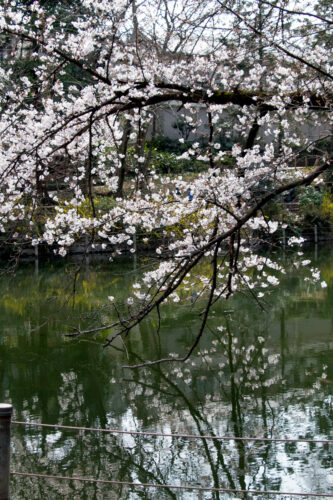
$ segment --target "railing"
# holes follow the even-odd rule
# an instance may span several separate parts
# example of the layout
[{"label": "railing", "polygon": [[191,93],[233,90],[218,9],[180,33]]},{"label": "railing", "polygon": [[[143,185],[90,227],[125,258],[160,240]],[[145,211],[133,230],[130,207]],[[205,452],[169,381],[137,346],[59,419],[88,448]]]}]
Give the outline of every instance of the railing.
[{"label": "railing", "polygon": [[333,498],[333,493],[297,492],[266,490],[253,490],[186,485],[164,484],[159,484],[101,479],[82,477],[70,477],[66,476],[42,474],[30,472],[14,471],[10,471],[10,429],[11,425],[29,426],[54,429],[82,431],[87,432],[98,432],[112,434],[125,434],[156,437],[167,437],[187,439],[236,441],[277,442],[295,443],[298,442],[305,443],[332,444],[333,440],[325,439],[309,439],[241,437],[202,435],[163,433],[139,431],[128,431],[116,429],[109,429],[56,425],[39,423],[23,422],[11,420],[12,412],[12,406],[9,404],[0,404],[0,500],[9,500],[9,481],[10,475],[15,476],[33,478],[41,478],[47,480],[72,481],[78,481],[98,484],[119,485],[124,485],[135,488],[173,489],[179,491],[179,490],[216,492],[231,493],[246,493],[254,495],[268,495],[272,497],[274,495],[285,495],[298,497],[325,498]]}]

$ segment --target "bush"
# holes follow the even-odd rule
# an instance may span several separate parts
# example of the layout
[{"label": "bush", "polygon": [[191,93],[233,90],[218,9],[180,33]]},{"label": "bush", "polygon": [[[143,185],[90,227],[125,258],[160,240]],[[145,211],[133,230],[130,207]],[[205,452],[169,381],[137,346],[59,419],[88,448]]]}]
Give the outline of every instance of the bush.
[{"label": "bush", "polygon": [[330,192],[317,189],[313,186],[308,186],[299,194],[299,209],[302,220],[302,225],[305,227],[315,224],[323,230],[328,229],[333,221],[333,198]]},{"label": "bush", "polygon": [[301,212],[305,215],[319,215],[320,209],[323,202],[323,192],[317,189],[313,186],[307,186],[299,195],[298,200],[299,198],[299,207]]},{"label": "bush", "polygon": [[116,202],[114,198],[111,196],[95,196],[94,198],[94,202],[96,211],[99,215],[103,215],[116,206]]},{"label": "bush", "polygon": [[321,210],[324,216],[332,223],[333,223],[333,196],[331,192],[327,191],[324,194],[322,203],[321,208]]},{"label": "bush", "polygon": [[153,150],[157,150],[160,152],[174,153],[179,155],[186,151],[193,142],[186,141],[182,143],[177,139],[172,139],[168,137],[162,136],[158,136],[152,140],[146,141],[146,147],[148,151],[152,146]]},{"label": "bush", "polygon": [[155,167],[156,172],[162,174],[189,172],[197,171],[201,170],[207,166],[204,163],[193,160],[178,159],[176,154],[172,153],[165,152],[159,151],[153,151],[151,159],[151,165]]}]

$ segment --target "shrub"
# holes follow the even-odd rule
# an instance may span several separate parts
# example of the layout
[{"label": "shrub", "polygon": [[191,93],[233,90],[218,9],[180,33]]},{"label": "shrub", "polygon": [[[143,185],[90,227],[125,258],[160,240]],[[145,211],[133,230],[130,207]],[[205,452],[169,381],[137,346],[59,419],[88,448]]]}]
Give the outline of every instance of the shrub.
[{"label": "shrub", "polygon": [[332,224],[333,222],[333,195],[330,191],[326,191],[324,194],[321,207],[321,211],[327,220],[328,219]]},{"label": "shrub", "polygon": [[323,202],[323,192],[317,189],[313,186],[307,186],[299,195],[298,200],[299,198],[299,206],[300,210],[303,215],[319,215],[320,209]]}]

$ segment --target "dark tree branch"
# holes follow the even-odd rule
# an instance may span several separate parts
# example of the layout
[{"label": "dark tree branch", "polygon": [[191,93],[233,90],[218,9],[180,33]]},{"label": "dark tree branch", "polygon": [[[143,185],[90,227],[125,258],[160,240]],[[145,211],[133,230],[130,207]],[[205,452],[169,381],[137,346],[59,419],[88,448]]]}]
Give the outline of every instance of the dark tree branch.
[{"label": "dark tree branch", "polygon": [[221,6],[238,18],[242,22],[252,31],[257,35],[266,39],[271,46],[273,46],[286,55],[291,58],[300,62],[306,66],[314,70],[318,73],[322,75],[331,80],[333,80],[333,76],[322,68],[313,64],[302,57],[298,55],[291,52],[287,49],[278,43],[271,40],[254,26],[246,21],[246,19],[237,12],[223,3],[219,0]]},{"label": "dark tree branch", "polygon": [[130,368],[132,369],[144,367],[151,366],[168,362],[185,362],[191,355],[195,349],[197,347],[205,329],[208,317],[209,312],[214,298],[214,293],[216,289],[217,279],[217,260],[218,254],[219,244],[216,244],[215,247],[213,259],[213,273],[211,287],[209,297],[205,309],[203,317],[200,328],[192,345],[184,357],[180,358],[163,358],[158,360],[145,362],[140,364],[132,365],[126,365],[122,368]]},{"label": "dark tree branch", "polygon": [[260,0],[261,4],[264,4],[269,6],[273,8],[273,9],[277,9],[281,12],[284,12],[288,14],[295,15],[299,15],[307,17],[311,17],[319,20],[325,23],[332,25],[333,21],[327,18],[322,17],[317,14],[301,11],[297,11],[288,9],[271,3],[266,0]]},{"label": "dark tree branch", "polygon": [[[111,82],[109,78],[102,75],[101,74],[77,59],[67,54],[60,49],[54,48],[53,50],[55,54],[56,54],[67,62],[73,64],[81,69],[98,80],[108,85],[111,85]],[[21,37],[44,48],[47,46],[47,42],[38,37],[34,37],[30,35],[7,28],[2,28],[5,33],[20,37]]]}]

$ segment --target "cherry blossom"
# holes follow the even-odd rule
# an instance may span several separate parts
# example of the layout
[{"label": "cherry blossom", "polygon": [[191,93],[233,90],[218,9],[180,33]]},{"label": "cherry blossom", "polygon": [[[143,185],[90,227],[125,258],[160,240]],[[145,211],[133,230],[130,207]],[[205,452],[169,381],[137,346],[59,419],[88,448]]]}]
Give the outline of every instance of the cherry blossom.
[{"label": "cherry blossom", "polygon": [[[75,243],[84,239],[90,247],[100,244],[118,254],[124,251],[135,254],[135,237],[153,245],[157,262],[134,287],[134,296],[127,299],[129,318],[113,324],[110,339],[128,332],[148,315],[157,312],[166,301],[181,302],[184,292],[197,291],[193,302],[205,303],[199,335],[181,360],[185,361],[197,346],[208,319],[208,313],[217,300],[226,300],[239,289],[250,293],[258,305],[266,292],[278,284],[282,267],[259,255],[258,248],[264,242],[278,240],[279,231],[287,229],[285,222],[267,217],[265,211],[270,202],[287,192],[320,180],[322,175],[333,163],[327,150],[310,172],[294,167],[297,157],[312,150],[319,138],[330,138],[333,124],[332,105],[332,49],[316,34],[331,25],[332,21],[307,11],[286,13],[287,24],[280,26],[279,8],[268,10],[264,25],[258,28],[258,2],[239,3],[216,0],[131,1],[127,0],[83,0],[81,12],[72,19],[70,29],[57,10],[51,16],[36,2],[23,6],[5,2],[0,7],[0,30],[8,42],[8,54],[0,71],[1,109],[0,136],[0,230],[9,244],[15,236],[16,244],[46,244],[63,257]],[[173,113],[182,124],[184,135],[176,140],[182,149],[176,160],[202,164],[193,175],[164,175],[156,172],[148,140],[153,140],[163,113]],[[32,74],[18,74],[19,42],[35,65]],[[113,203],[101,211],[95,199],[100,189]],[[302,245],[304,238],[292,236],[288,238],[288,247]],[[311,269],[311,280],[320,281],[319,271]],[[314,140],[309,134],[309,125],[320,132]],[[199,270],[204,260],[210,264],[204,273]],[[304,259],[295,265],[308,266],[310,262]]]}]

